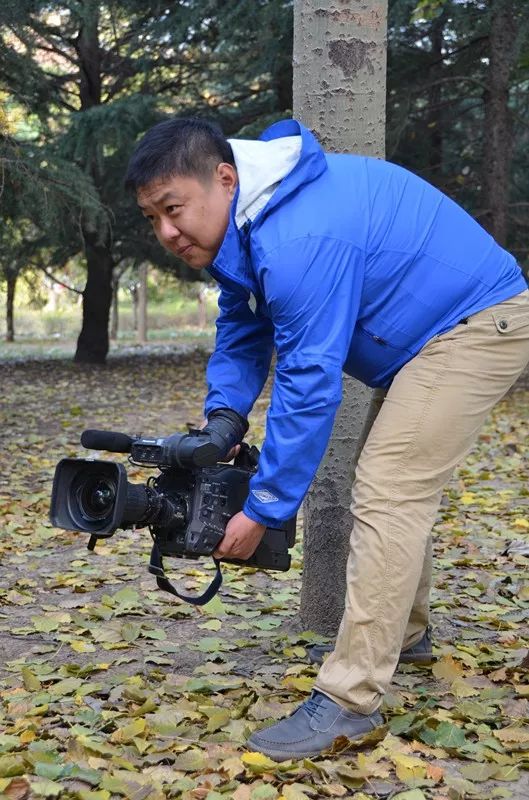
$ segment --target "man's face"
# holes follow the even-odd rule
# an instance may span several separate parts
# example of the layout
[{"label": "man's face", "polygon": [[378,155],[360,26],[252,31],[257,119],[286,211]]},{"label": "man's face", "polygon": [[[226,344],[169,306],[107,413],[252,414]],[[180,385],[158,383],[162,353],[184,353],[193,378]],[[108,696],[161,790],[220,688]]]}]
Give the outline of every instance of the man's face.
[{"label": "man's face", "polygon": [[212,263],[223,241],[229,223],[229,209],[237,187],[237,174],[234,167],[226,163],[221,163],[215,168],[209,180],[187,176],[176,176],[153,181],[137,191],[137,202],[144,216],[151,221],[156,237],[163,247],[183,260],[188,266],[198,270],[208,266]]}]

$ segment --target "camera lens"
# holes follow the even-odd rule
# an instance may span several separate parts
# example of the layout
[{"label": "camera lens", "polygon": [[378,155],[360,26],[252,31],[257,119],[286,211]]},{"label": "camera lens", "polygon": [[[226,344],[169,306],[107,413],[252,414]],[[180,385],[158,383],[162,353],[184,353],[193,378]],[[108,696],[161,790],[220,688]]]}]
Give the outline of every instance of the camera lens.
[{"label": "camera lens", "polygon": [[103,519],[109,515],[112,511],[116,496],[116,486],[115,482],[109,478],[96,475],[86,478],[77,489],[77,498],[80,514],[88,521],[98,521]]}]

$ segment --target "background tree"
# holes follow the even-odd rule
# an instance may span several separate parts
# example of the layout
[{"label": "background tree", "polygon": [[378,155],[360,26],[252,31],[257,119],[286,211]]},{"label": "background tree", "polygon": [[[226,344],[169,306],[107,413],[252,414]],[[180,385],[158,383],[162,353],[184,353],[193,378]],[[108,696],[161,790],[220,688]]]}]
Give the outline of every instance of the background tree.
[{"label": "background tree", "polygon": [[0,199],[2,210],[3,224],[0,230],[0,278],[6,282],[6,339],[13,342],[15,336],[14,305],[17,280],[22,273],[35,269],[47,271],[48,267],[67,261],[65,254],[52,247],[46,231],[52,227],[56,233],[63,229],[64,219],[82,215],[89,219],[99,220],[105,213],[84,173],[75,166],[56,157],[45,158],[41,150],[28,141],[16,141],[10,133],[8,121],[4,118],[0,134]]},{"label": "background tree", "polygon": [[527,260],[528,208],[528,157],[529,17],[524,0],[461,0],[390,0],[389,32],[387,156],[391,160],[403,164],[432,182],[461,204],[524,264]]},{"label": "background tree", "polygon": [[267,120],[288,104],[290,93],[285,87],[290,71],[284,67],[289,48],[282,47],[284,37],[290,36],[288,7],[278,0],[242,1],[226,4],[217,0],[181,0],[172,4],[150,3],[148,7],[137,0],[103,3],[93,0],[67,0],[49,3],[44,0],[6,0],[0,11],[0,84],[32,121],[32,140],[41,160],[60,158],[78,167],[91,185],[101,207],[109,212],[96,218],[88,213],[66,215],[58,231],[52,224],[43,230],[47,247],[53,247],[62,261],[82,251],[86,259],[87,277],[83,300],[83,321],[75,358],[81,362],[104,362],[108,349],[108,326],[114,268],[125,259],[137,256],[195,280],[198,276],[166,254],[138,228],[140,223],[131,199],[124,196],[121,181],[134,142],[145,129],[168,113],[209,115],[221,120],[228,135],[262,118]]},{"label": "background tree", "polygon": [[[382,157],[384,153],[386,76],[386,3],[381,0],[341,3],[330,0],[309,2],[298,0],[294,5],[294,114],[313,130],[326,150],[354,152]],[[376,401],[370,406],[372,392],[353,379],[344,378],[343,399],[325,458],[307,496],[304,508],[304,568],[301,601],[301,617],[304,624],[322,633],[335,633],[342,615],[345,592],[345,569],[352,518],[349,510],[355,451],[361,446],[363,434],[376,412]]]}]

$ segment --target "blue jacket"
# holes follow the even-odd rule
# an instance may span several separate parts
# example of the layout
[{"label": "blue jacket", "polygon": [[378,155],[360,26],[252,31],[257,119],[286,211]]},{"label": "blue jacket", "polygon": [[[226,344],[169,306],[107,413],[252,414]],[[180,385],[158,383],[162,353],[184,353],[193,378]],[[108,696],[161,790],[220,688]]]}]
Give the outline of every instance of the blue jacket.
[{"label": "blue jacket", "polygon": [[519,265],[464,210],[431,185],[399,166],[367,157],[325,153],[311,133],[294,120],[274,124],[260,137],[265,140],[291,135],[302,136],[301,158],[254,220],[238,231],[234,219],[237,197],[233,201],[231,219],[222,245],[209,271],[221,287],[216,346],[207,369],[208,389],[205,412],[228,406],[246,418],[264,386],[274,347],[277,355],[276,373],[258,472],[251,480],[245,515],[268,526],[291,517],[297,511],[324,453],[341,398],[342,370],[372,387],[387,387],[398,370],[434,336],[453,328],[461,319],[527,289]]}]

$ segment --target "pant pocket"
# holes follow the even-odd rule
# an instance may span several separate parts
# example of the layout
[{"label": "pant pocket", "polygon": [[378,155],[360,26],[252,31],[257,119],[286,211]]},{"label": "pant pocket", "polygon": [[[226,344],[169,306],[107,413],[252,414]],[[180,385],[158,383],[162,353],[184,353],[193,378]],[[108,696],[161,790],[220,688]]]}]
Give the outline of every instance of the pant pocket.
[{"label": "pant pocket", "polygon": [[529,329],[529,306],[525,309],[508,309],[494,311],[492,315],[495,326],[498,332],[503,335],[507,335],[526,327]]}]

